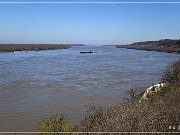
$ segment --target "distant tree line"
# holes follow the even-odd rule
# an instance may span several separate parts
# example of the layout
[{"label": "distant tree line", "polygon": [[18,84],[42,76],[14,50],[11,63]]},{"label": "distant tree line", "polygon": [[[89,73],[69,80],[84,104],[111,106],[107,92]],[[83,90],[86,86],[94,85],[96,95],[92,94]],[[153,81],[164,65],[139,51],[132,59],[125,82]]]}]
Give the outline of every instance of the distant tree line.
[{"label": "distant tree line", "polygon": [[0,44],[0,52],[8,52],[23,51],[33,51],[46,50],[50,50],[63,49],[67,49],[71,47],[70,45],[62,44]]},{"label": "distant tree line", "polygon": [[124,48],[131,49],[142,50],[153,51],[166,52],[170,53],[174,52],[176,53],[180,53],[180,39],[176,40],[168,39],[161,39],[163,40],[155,41],[150,41],[140,42],[136,42],[131,44],[125,45],[118,45],[115,47],[120,48]]},{"label": "distant tree line", "polygon": [[180,39],[178,40],[164,39],[162,39],[158,41],[150,41],[140,42],[136,42],[128,45],[154,45],[166,47],[171,47],[180,48]]}]

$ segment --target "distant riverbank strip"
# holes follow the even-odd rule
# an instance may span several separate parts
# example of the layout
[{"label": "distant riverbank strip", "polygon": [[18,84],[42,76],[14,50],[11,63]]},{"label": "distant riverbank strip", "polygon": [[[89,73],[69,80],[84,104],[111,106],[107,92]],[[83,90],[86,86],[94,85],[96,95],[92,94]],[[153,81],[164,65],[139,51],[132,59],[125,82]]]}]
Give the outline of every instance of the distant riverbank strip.
[{"label": "distant riverbank strip", "polygon": [[8,52],[23,51],[32,51],[47,50],[53,50],[62,49],[66,49],[71,48],[71,45],[65,44],[0,44],[0,52]]},{"label": "distant riverbank strip", "polygon": [[180,40],[174,40],[166,39],[162,39],[164,40],[154,41],[150,41],[140,42],[136,42],[132,44],[126,45],[116,45],[117,48],[135,49],[138,50],[155,51],[161,52],[174,53],[178,53],[179,55],[180,51]]}]

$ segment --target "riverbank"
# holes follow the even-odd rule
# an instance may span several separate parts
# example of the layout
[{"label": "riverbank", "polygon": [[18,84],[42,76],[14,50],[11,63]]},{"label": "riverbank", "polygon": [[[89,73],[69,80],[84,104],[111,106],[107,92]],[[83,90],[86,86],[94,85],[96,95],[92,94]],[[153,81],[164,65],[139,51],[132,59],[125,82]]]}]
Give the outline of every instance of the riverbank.
[{"label": "riverbank", "polygon": [[70,45],[58,44],[0,44],[0,52],[7,52],[22,51],[33,51],[46,50],[50,50],[63,49],[67,49],[72,47]]},{"label": "riverbank", "polygon": [[117,48],[121,48],[132,49],[139,50],[154,51],[162,52],[173,53],[178,53],[179,55],[180,51],[180,40],[176,40],[164,39],[165,40],[153,41],[138,42],[132,43],[134,44],[124,45],[116,45]]},{"label": "riverbank", "polygon": [[180,103],[179,105],[180,99],[180,75],[179,77],[180,69],[180,60],[169,65],[164,71],[162,75],[162,81],[168,84],[163,90],[155,94],[151,98],[140,103],[139,101],[144,93],[144,90],[134,89],[129,90],[126,94],[124,98],[123,102],[111,106],[107,108],[104,108],[100,106],[92,105],[87,111],[87,113],[84,118],[79,125],[75,125],[69,124],[66,118],[62,115],[55,115],[48,119],[46,119],[39,124],[38,129],[41,132],[85,132],[84,134],[88,132],[144,132],[144,134],[152,132],[180,132]]}]

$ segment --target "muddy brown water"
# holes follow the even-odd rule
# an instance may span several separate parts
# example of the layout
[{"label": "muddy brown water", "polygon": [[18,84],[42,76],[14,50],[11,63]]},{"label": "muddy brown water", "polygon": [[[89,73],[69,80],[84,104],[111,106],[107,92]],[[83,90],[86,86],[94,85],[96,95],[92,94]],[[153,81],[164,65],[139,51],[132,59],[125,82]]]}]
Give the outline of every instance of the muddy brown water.
[{"label": "muddy brown water", "polygon": [[[132,87],[145,87],[159,82],[162,71],[169,63],[179,59],[180,55],[160,52],[154,52],[124,49],[112,47],[97,47],[93,46],[91,47],[85,46],[87,47],[73,47],[69,49],[61,50],[32,51],[26,52],[0,53],[0,131],[37,131],[38,122],[44,117],[57,113],[63,113],[70,117],[70,121],[73,123],[78,123],[84,116],[88,105],[92,103],[98,104],[103,106],[107,106],[118,103],[121,99],[124,92]],[[91,51],[96,52],[91,54],[81,54],[80,51]]]}]

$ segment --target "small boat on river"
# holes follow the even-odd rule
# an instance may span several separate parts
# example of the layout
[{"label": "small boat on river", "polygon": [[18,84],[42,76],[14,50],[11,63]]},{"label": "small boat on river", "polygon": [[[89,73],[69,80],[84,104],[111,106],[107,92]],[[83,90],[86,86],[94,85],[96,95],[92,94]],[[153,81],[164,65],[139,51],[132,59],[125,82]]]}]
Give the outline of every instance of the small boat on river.
[{"label": "small boat on river", "polygon": [[79,53],[95,53],[91,51],[86,52],[84,51]]}]

